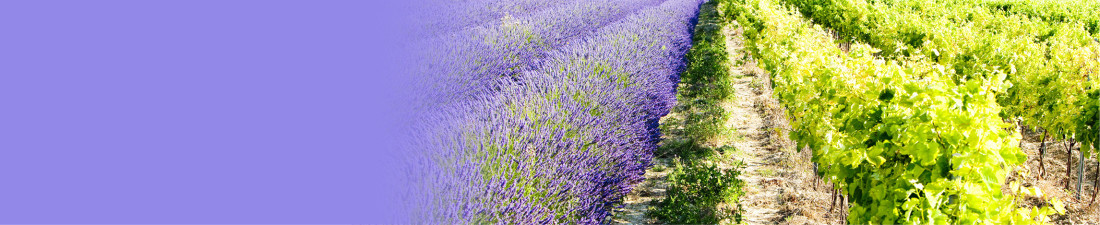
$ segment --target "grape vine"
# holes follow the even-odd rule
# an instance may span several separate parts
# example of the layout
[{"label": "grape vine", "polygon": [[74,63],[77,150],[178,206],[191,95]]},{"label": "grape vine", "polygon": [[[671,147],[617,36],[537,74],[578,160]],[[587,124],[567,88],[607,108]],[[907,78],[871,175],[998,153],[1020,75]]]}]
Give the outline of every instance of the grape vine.
[{"label": "grape vine", "polygon": [[[826,27],[836,30],[843,40],[863,42],[880,49],[887,49],[882,54],[893,59],[921,55],[952,70],[960,78],[996,76],[1001,73],[1007,74],[1006,80],[1012,86],[997,93],[998,103],[1005,108],[1001,114],[1006,120],[1019,121],[1026,125],[1044,130],[1039,154],[1041,163],[1048,136],[1055,141],[1070,141],[1069,149],[1081,138],[1088,138],[1089,134],[1078,132],[1091,130],[1095,124],[1078,122],[1093,119],[1086,112],[1087,90],[1100,88],[1096,75],[1100,73],[1100,45],[1093,22],[1096,12],[1074,14],[1068,19],[1050,19],[1070,14],[1056,12],[1035,12],[1034,8],[1060,9],[1078,5],[1088,8],[1096,4],[1055,1],[1033,6],[1023,6],[1013,3],[988,0],[945,0],[927,1],[905,0],[881,1],[849,0],[784,0],[785,3],[799,8],[801,13]],[[1082,159],[1096,155],[1096,147],[1082,147],[1080,153]],[[1067,162],[1067,177],[1071,177],[1069,173],[1071,163]],[[1040,163],[1040,177],[1046,167]],[[1068,179],[1064,187],[1071,188]]]},{"label": "grape vine", "polygon": [[[932,59],[918,54],[886,60],[873,56],[880,51],[865,44],[856,44],[848,53],[836,47],[825,31],[778,4],[767,0],[744,0],[729,8],[743,27],[748,42],[746,48],[773,77],[776,95],[787,109],[792,128],[791,139],[813,151],[813,161],[822,165],[821,175],[849,195],[851,204],[849,222],[862,224],[927,223],[1024,223],[1045,221],[1047,215],[1064,210],[1061,206],[1027,209],[1014,206],[1014,195],[1001,193],[1007,171],[1027,159],[1017,146],[1020,136],[1001,117],[996,95],[1009,87],[1003,72],[992,70],[985,76],[966,77]],[[1012,191],[1034,191],[1012,185]]]}]

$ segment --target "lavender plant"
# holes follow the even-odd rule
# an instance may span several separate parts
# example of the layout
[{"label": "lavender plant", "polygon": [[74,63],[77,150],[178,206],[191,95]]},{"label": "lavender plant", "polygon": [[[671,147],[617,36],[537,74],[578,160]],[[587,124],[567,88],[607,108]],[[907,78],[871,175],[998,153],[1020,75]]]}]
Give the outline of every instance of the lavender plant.
[{"label": "lavender plant", "polygon": [[418,0],[410,4],[416,10],[411,10],[410,19],[414,25],[411,37],[418,38],[426,38],[470,28],[481,26],[507,16],[523,16],[537,14],[547,9],[564,4],[579,2],[575,0],[550,1],[536,0],[514,0],[510,1],[488,0],[455,1],[450,0]]},{"label": "lavender plant", "polygon": [[462,102],[466,98],[480,93],[497,91],[501,79],[515,79],[514,74],[529,70],[549,52],[566,43],[571,39],[588,34],[599,28],[624,18],[640,9],[658,4],[656,0],[597,0],[571,2],[524,17],[518,17],[507,15],[494,22],[429,39],[413,41],[412,50],[416,56],[412,65],[417,65],[412,73],[424,80],[414,85],[421,90],[434,90],[430,92],[416,92],[423,96],[415,102],[431,107],[452,102]]},{"label": "lavender plant", "polygon": [[633,1],[608,1],[564,5],[509,22],[506,16],[500,25],[449,34],[450,42],[426,42],[420,49],[437,51],[415,61],[425,67],[413,72],[418,76],[422,94],[411,103],[420,106],[409,129],[410,141],[406,144],[408,191],[406,198],[414,223],[603,223],[612,209],[632,187],[643,179],[644,170],[648,168],[659,137],[657,122],[675,102],[675,87],[685,66],[683,56],[690,47],[691,34],[701,0]]}]

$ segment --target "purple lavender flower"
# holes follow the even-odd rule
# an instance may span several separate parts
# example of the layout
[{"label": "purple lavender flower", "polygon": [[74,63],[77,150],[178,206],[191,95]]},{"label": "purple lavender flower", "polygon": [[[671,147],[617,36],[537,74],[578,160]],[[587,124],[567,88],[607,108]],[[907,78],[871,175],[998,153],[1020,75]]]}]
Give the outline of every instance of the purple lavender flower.
[{"label": "purple lavender flower", "polygon": [[643,180],[660,136],[655,124],[675,103],[675,88],[685,64],[683,57],[690,47],[691,35],[701,0],[601,0],[550,3],[522,2],[509,3],[539,9],[523,15],[506,13],[502,16],[477,9],[506,3],[499,1],[472,1],[457,3],[463,7],[438,15],[462,17],[461,13],[478,13],[446,25],[447,19],[430,18],[427,26],[442,29],[429,37],[414,41],[410,48],[417,57],[410,60],[417,87],[409,104],[415,111],[407,133],[411,137],[404,150],[407,155],[408,207],[413,211],[412,220],[418,223],[545,223],[552,222],[603,223],[610,214],[611,210],[634,185]]}]

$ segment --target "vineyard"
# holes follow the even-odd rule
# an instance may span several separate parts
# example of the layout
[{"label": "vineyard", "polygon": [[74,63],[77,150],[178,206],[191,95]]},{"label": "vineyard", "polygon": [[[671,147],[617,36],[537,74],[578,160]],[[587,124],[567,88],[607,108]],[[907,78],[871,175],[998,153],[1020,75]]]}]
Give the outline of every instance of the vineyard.
[{"label": "vineyard", "polygon": [[410,222],[420,224],[510,223],[515,224],[578,223],[757,224],[852,224],[1100,223],[1100,150],[1100,79],[1100,37],[1100,2],[1060,0],[566,0],[474,0],[466,1],[417,0],[406,37],[411,87],[406,95],[409,114],[401,151],[405,206]]}]

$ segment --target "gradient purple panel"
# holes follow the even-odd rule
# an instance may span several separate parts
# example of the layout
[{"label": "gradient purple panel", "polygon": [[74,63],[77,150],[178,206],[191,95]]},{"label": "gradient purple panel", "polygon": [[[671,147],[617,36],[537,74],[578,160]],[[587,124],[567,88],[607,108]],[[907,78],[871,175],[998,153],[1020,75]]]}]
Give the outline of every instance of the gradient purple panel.
[{"label": "gradient purple panel", "polygon": [[392,153],[394,112],[389,97],[398,87],[393,72],[393,45],[399,12],[392,1],[275,1],[271,0],[195,1],[35,1],[0,1],[0,155],[0,223],[376,223],[395,222]]}]

